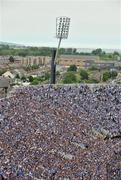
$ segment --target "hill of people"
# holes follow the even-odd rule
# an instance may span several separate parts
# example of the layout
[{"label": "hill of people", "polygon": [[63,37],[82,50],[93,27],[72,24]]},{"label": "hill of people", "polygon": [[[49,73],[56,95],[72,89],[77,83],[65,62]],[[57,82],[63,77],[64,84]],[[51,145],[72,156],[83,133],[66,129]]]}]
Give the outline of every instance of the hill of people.
[{"label": "hill of people", "polygon": [[86,85],[66,85],[60,86],[44,85],[42,86],[33,86],[16,89],[16,91],[8,98],[0,99],[0,178],[8,179],[12,180],[17,179],[62,179],[67,180],[65,179],[102,180],[121,180],[121,86],[111,86],[113,85],[100,86],[92,88]]}]

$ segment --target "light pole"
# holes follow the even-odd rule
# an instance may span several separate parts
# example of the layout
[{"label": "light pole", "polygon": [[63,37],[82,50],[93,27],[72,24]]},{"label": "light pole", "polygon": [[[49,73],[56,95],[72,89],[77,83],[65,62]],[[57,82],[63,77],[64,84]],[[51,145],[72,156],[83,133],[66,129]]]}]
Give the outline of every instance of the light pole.
[{"label": "light pole", "polygon": [[69,28],[70,22],[70,18],[63,16],[61,17],[57,17],[56,20],[56,38],[59,39],[57,50],[55,49],[53,49],[52,59],[51,64],[51,84],[55,84],[56,80],[56,66],[58,55],[59,50],[61,42],[62,39],[66,39],[68,38]]},{"label": "light pole", "polygon": [[67,39],[68,37],[70,22],[70,18],[66,17],[67,16],[63,16],[61,17],[57,17],[56,20],[56,38],[59,39],[58,46],[56,53],[55,59],[55,63],[57,63],[56,60],[57,62],[58,53],[60,46],[62,38],[63,39]]}]

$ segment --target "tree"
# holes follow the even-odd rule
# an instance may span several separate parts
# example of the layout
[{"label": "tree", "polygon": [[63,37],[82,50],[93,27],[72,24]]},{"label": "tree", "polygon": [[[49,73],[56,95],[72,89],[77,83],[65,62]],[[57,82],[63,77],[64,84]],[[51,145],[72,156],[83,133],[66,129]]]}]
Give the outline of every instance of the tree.
[{"label": "tree", "polygon": [[50,73],[46,72],[45,75],[45,80],[49,80],[50,76]]},{"label": "tree", "polygon": [[17,73],[15,77],[17,80],[17,84],[19,79],[20,79],[20,75],[18,74]]},{"label": "tree", "polygon": [[26,71],[30,71],[31,70],[31,66],[29,65],[28,65],[24,67],[25,72]]},{"label": "tree", "polygon": [[25,82],[26,81],[26,77],[24,75],[23,77],[22,75],[21,80]]},{"label": "tree", "polygon": [[65,48],[60,48],[59,50],[59,54],[65,54]]},{"label": "tree", "polygon": [[116,56],[114,55],[118,56],[121,55],[116,51],[114,51],[113,55]]},{"label": "tree", "polygon": [[17,54],[20,56],[24,57],[28,55],[28,53],[27,52],[23,50],[24,51],[21,51]]},{"label": "tree", "polygon": [[99,48],[97,49],[92,51],[92,54],[95,55],[101,55],[103,52],[101,48]]},{"label": "tree", "polygon": [[80,75],[82,80],[88,80],[88,72],[86,70],[82,69],[80,71]]},{"label": "tree", "polygon": [[71,48],[67,48],[65,52],[67,54],[73,54],[73,49]]},{"label": "tree", "polygon": [[113,70],[110,72],[110,75],[112,79],[116,78],[117,74],[118,75],[117,71]]},{"label": "tree", "polygon": [[19,74],[16,74],[15,78],[17,79],[21,79],[20,78]]},{"label": "tree", "polygon": [[102,78],[104,82],[111,78],[111,75],[109,71],[107,71],[103,73],[103,78]]},{"label": "tree", "polygon": [[39,65],[33,64],[31,67],[32,70],[40,68],[39,67]]},{"label": "tree", "polygon": [[77,82],[76,75],[72,72],[68,72],[66,73],[65,73],[63,81],[64,84],[68,84],[75,83]]},{"label": "tree", "polygon": [[56,75],[59,76],[60,74],[60,72],[58,71],[56,71]]},{"label": "tree", "polygon": [[106,55],[106,52],[104,51],[103,50],[102,55]]},{"label": "tree", "polygon": [[69,71],[77,71],[77,66],[75,65],[70,65],[70,67],[66,70]]},{"label": "tree", "polygon": [[75,47],[73,50],[73,54],[76,54],[77,53],[77,49]]},{"label": "tree", "polygon": [[120,60],[121,59],[120,54],[116,51],[114,51],[113,55],[113,59],[116,60]]},{"label": "tree", "polygon": [[40,82],[36,79],[34,79],[31,83],[31,85],[38,85],[39,83]]},{"label": "tree", "polygon": [[11,57],[10,55],[9,60],[11,63],[14,63],[14,59],[12,55]]},{"label": "tree", "polygon": [[113,55],[112,54],[108,54],[108,58],[111,59],[113,58]]},{"label": "tree", "polygon": [[94,71],[98,69],[96,64],[93,64],[89,69],[89,70]]},{"label": "tree", "polygon": [[113,70],[111,71],[107,71],[103,73],[103,81],[106,81],[111,78],[113,79],[116,78],[117,74],[118,75],[117,71]]},{"label": "tree", "polygon": [[29,81],[30,82],[31,82],[35,79],[31,76],[28,77]]}]

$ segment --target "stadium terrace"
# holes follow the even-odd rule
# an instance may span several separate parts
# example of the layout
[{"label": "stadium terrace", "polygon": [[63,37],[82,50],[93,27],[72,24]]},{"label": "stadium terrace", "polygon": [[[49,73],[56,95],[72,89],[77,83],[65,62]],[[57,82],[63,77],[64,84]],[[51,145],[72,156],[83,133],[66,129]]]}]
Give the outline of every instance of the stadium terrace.
[{"label": "stadium terrace", "polygon": [[114,86],[108,85],[91,88],[86,85],[72,85],[60,86],[44,85],[33,87],[35,86],[21,88],[17,89],[9,98],[0,99],[0,179],[6,179],[10,180],[19,179],[25,180],[34,179],[58,179],[62,180],[79,179],[112,180],[110,179],[121,180],[121,86]]}]

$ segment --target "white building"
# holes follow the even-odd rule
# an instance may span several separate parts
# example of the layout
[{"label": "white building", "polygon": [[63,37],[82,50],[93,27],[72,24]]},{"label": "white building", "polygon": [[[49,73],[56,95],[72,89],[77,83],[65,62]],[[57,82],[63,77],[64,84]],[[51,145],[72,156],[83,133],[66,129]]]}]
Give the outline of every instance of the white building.
[{"label": "white building", "polygon": [[9,71],[6,71],[3,75],[2,73],[2,77],[13,79],[14,79],[15,76]]}]

